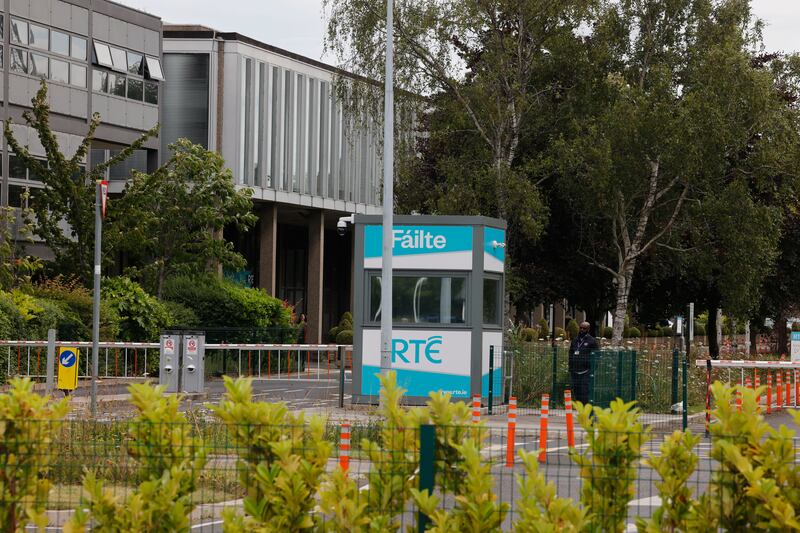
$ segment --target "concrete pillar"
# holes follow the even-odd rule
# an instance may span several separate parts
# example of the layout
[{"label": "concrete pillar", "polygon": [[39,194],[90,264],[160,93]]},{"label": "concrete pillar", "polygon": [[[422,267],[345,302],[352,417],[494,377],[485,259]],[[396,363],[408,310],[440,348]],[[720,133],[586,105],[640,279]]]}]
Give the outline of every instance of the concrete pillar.
[{"label": "concrete pillar", "polygon": [[586,312],[581,310],[576,310],[576,314],[575,319],[578,323],[579,324],[585,321],[586,321]]},{"label": "concrete pillar", "polygon": [[276,204],[267,204],[261,209],[260,216],[259,255],[259,286],[264,289],[271,295],[276,296],[276,267],[277,245],[277,213],[278,209]]},{"label": "concrete pillar", "polygon": [[562,299],[556,301],[554,307],[554,320],[556,328],[565,328],[565,309],[564,300]]},{"label": "concrete pillar", "polygon": [[307,322],[306,333],[306,342],[314,344],[322,342],[322,319],[324,248],[324,214],[321,210],[312,214],[309,218],[309,240],[307,294],[306,317]]}]

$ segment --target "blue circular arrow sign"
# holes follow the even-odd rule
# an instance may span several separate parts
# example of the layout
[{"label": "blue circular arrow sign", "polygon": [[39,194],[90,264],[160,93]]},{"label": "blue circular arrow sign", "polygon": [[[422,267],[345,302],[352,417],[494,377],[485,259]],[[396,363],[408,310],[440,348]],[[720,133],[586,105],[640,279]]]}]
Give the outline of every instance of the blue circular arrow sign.
[{"label": "blue circular arrow sign", "polygon": [[60,365],[66,368],[72,367],[76,363],[77,359],[75,353],[71,350],[66,350],[61,353],[59,359]]}]

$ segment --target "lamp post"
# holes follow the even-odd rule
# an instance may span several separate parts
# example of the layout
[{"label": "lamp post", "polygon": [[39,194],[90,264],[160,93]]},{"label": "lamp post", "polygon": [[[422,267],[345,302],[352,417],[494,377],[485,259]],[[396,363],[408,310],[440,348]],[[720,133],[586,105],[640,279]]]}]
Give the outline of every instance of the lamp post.
[{"label": "lamp post", "polygon": [[392,281],[393,213],[393,179],[394,121],[393,113],[394,109],[393,100],[393,0],[387,0],[385,84],[384,121],[384,161],[383,184],[382,251],[381,308],[381,374],[385,374],[391,369],[392,337]]}]

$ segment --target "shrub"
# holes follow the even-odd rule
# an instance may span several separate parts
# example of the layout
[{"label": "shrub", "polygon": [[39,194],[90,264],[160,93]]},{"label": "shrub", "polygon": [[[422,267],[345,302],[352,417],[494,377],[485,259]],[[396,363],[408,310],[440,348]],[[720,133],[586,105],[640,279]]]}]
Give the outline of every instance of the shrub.
[{"label": "shrub", "polygon": [[[65,278],[59,275],[54,278],[47,279],[32,288],[32,294],[38,298],[58,302],[67,309],[71,317],[78,316],[79,324],[69,320],[64,325],[58,324],[58,337],[63,340],[87,340],[91,338],[91,327],[93,316],[93,300],[90,291],[83,286],[77,278]],[[100,311],[100,340],[115,340],[119,334],[120,320],[116,308],[107,300],[102,300]]]},{"label": "shrub", "polygon": [[672,337],[674,335],[674,331],[672,327],[666,326],[661,328],[661,332],[662,336],[668,337]]},{"label": "shrub", "polygon": [[25,325],[24,320],[17,307],[10,293],[0,292],[0,336],[4,339],[21,339],[25,337]]},{"label": "shrub", "polygon": [[105,278],[102,284],[102,297],[109,302],[110,307],[116,311],[120,318],[120,339],[128,341],[153,341],[158,339],[160,330],[167,326],[170,321],[170,317],[165,306],[154,297],[146,293],[139,284],[126,277]]},{"label": "shrub", "polygon": [[609,326],[607,326],[603,328],[603,337],[607,339],[611,339],[613,336],[613,328]]},{"label": "shrub", "polygon": [[697,336],[705,336],[706,334],[706,329],[705,324],[696,322],[695,324],[694,333]]},{"label": "shrub", "polygon": [[49,524],[45,508],[50,489],[50,482],[46,477],[57,451],[52,439],[68,411],[67,399],[52,403],[50,398],[33,393],[33,383],[28,379],[14,378],[7,393],[0,394],[0,438],[2,445],[0,449],[0,522],[4,523],[3,531],[23,532],[27,523],[32,522],[42,530]]},{"label": "shrub", "polygon": [[200,475],[206,463],[207,451],[200,440],[191,436],[192,427],[179,409],[181,397],[164,395],[165,386],[152,386],[148,384],[134,384],[129,387],[132,402],[139,414],[130,426],[127,453],[138,462],[139,472],[145,479],[133,492],[123,499],[103,487],[103,483],[91,470],[84,478],[84,492],[79,507],[64,529],[66,533],[85,532],[90,522],[92,531],[189,531],[189,516],[195,507],[190,497],[197,488]]},{"label": "shrub", "polygon": [[630,327],[625,333],[625,337],[632,338],[640,338],[641,334],[640,330],[636,327]]},{"label": "shrub", "polygon": [[340,330],[335,339],[336,344],[345,345],[349,345],[353,343],[353,330]]},{"label": "shrub", "polygon": [[337,326],[333,327],[329,332],[330,340],[336,341],[338,335],[341,331],[350,330],[352,333],[353,327],[353,320],[351,312],[344,312]]},{"label": "shrub", "polygon": [[649,430],[645,430],[639,420],[639,410],[633,407],[634,402],[626,403],[616,398],[607,409],[578,403],[578,421],[584,429],[589,447],[583,454],[571,449],[570,456],[580,468],[580,475],[583,480],[580,500],[589,511],[590,526],[587,530],[621,533],[625,531],[628,513],[628,505],[635,493],[636,469],[643,447],[649,439]]},{"label": "shrub", "polygon": [[657,327],[657,328],[646,330],[648,338],[649,337],[661,337],[662,335],[662,331],[660,327]]},{"label": "shrub", "polygon": [[303,413],[292,414],[283,403],[254,402],[252,398],[252,385],[249,379],[233,380],[225,376],[226,393],[218,406],[209,406],[228,427],[232,441],[239,453],[237,465],[241,484],[248,491],[244,501],[245,517],[229,508],[223,513],[226,532],[265,531],[297,531],[313,528],[321,519],[311,512],[316,505],[315,496],[320,487],[326,464],[331,452],[331,444],[325,438],[325,420],[315,415],[307,424]]},{"label": "shrub", "polygon": [[548,337],[551,331],[548,322],[543,317],[539,322],[538,324],[540,333],[541,334],[545,337]]},{"label": "shrub", "polygon": [[211,274],[199,276],[179,276],[168,279],[164,289],[165,299],[181,303],[194,311],[203,327],[283,328],[289,329],[293,327],[291,309],[284,306],[282,301],[269,295],[262,289],[240,287],[234,283]]},{"label": "shrub", "polygon": [[529,328],[523,328],[522,333],[524,341],[528,342],[532,342],[538,340],[539,336],[539,327],[531,327]]},{"label": "shrub", "polygon": [[168,325],[170,327],[193,328],[197,327],[201,325],[200,321],[195,312],[187,306],[178,302],[168,301],[161,301],[168,313],[170,318]]},{"label": "shrub", "polygon": [[566,338],[566,333],[564,329],[559,327],[558,326],[555,330],[555,337],[558,338]]},{"label": "shrub", "polygon": [[579,330],[579,325],[575,319],[571,319],[568,323],[566,329],[567,334],[569,339],[573,339],[578,336]]}]

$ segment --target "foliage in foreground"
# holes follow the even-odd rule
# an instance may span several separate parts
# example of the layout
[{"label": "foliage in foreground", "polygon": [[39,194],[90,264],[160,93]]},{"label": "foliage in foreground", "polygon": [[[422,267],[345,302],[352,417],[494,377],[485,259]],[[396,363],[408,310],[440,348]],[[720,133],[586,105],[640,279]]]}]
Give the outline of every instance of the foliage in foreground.
[{"label": "foliage in foreground", "polygon": [[44,510],[51,485],[46,476],[56,455],[53,438],[68,410],[67,400],[52,403],[50,398],[33,392],[33,382],[28,379],[15,378],[11,381],[9,390],[0,395],[0,482],[0,520],[4,525],[4,531],[23,532],[27,523],[34,523],[41,531],[47,526],[48,520]]},{"label": "foliage in foreground", "polygon": [[129,431],[128,454],[139,463],[140,473],[146,478],[127,498],[119,498],[112,490],[104,488],[104,482],[89,470],[84,479],[84,490],[79,507],[64,529],[66,533],[81,533],[88,530],[118,533],[133,531],[160,532],[188,532],[190,528],[189,515],[195,507],[191,500],[192,493],[197,489],[199,477],[206,463],[207,450],[199,439],[191,436],[191,428],[184,414],[179,411],[180,396],[164,395],[165,387],[146,384],[134,384],[129,387],[132,402],[139,412]]}]

